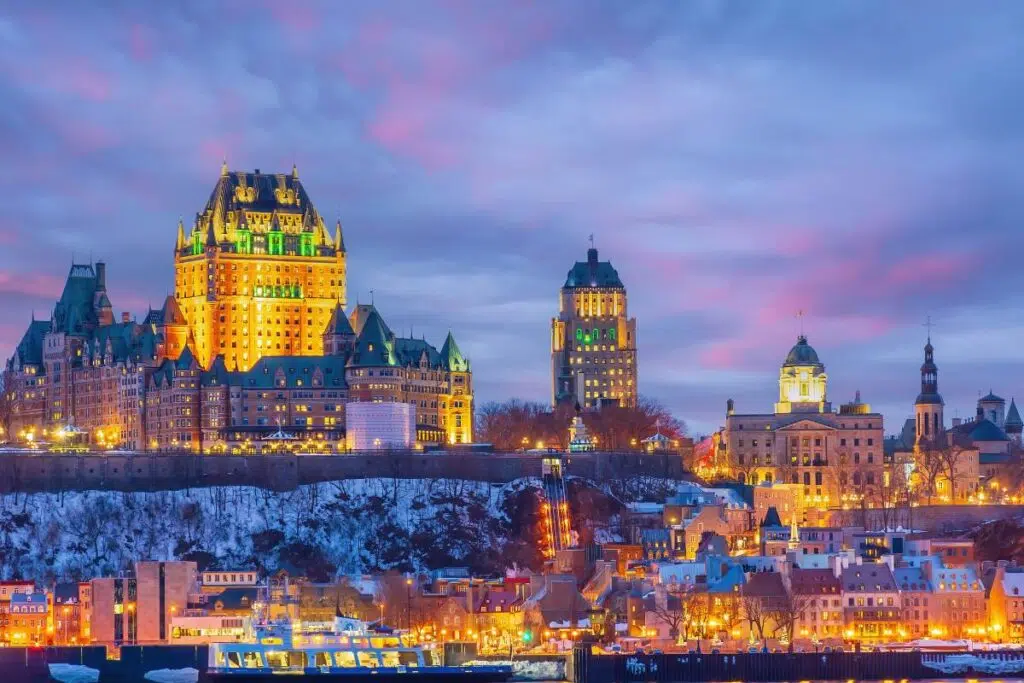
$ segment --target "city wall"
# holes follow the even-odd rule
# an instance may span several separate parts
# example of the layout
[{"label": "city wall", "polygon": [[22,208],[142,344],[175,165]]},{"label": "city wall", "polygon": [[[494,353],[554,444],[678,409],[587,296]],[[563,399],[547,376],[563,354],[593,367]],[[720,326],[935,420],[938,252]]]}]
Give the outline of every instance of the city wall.
[{"label": "city wall", "polygon": [[934,505],[883,511],[875,509],[861,510],[835,510],[831,512],[830,523],[835,526],[863,526],[869,528],[893,527],[912,528],[925,531],[947,533],[968,530],[989,521],[1019,517],[1024,515],[1024,505]]},{"label": "city wall", "polygon": [[[0,454],[0,493],[87,490],[150,491],[216,486],[253,486],[275,490],[290,490],[300,485],[326,481],[365,478],[421,479],[426,478],[455,478],[496,483],[503,483],[526,477],[541,477],[541,456],[529,454],[458,453],[428,454],[417,452],[350,455],[274,455],[100,454]],[[644,476],[680,479],[688,478],[679,455],[620,453],[587,453],[567,456],[565,462],[566,474],[598,481]]]}]

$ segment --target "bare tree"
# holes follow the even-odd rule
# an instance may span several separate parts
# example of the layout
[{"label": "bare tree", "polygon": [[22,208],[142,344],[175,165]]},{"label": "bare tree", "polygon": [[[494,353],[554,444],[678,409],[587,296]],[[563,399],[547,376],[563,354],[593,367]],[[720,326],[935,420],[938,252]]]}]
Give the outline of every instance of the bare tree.
[{"label": "bare tree", "polygon": [[792,651],[796,626],[801,616],[813,603],[814,599],[811,595],[794,593],[790,591],[774,600],[767,612],[767,616],[774,622],[773,634],[777,637],[781,635],[787,639],[790,651]]},{"label": "bare tree", "polygon": [[957,499],[957,483],[966,479],[966,473],[962,470],[966,462],[966,449],[954,444],[944,444],[935,449],[937,456],[942,477],[948,481],[950,492],[950,502],[955,503]]},{"label": "bare tree", "polygon": [[669,627],[669,637],[676,641],[682,632],[682,628],[685,626],[686,616],[683,608],[683,604],[679,597],[667,593],[662,586],[655,594],[654,603],[650,613],[654,614],[657,619]]},{"label": "bare tree", "polygon": [[681,596],[686,617],[683,634],[686,639],[691,635],[697,638],[707,638],[708,623],[712,615],[710,596],[705,592],[693,590]]},{"label": "bare tree", "polygon": [[933,496],[937,495],[938,484],[944,470],[944,463],[938,449],[925,446],[916,450],[914,458],[914,469],[912,477],[912,485],[918,497],[924,496],[927,503],[931,505]]},{"label": "bare tree", "polygon": [[748,630],[752,633],[756,633],[759,640],[764,640],[766,629],[770,616],[769,611],[763,600],[759,597],[746,595],[741,595],[739,603],[739,617],[748,624]]}]

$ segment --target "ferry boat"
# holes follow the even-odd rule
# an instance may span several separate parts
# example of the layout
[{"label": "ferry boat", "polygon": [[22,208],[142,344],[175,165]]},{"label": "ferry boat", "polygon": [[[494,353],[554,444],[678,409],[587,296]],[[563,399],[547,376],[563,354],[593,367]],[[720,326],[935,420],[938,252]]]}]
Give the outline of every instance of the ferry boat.
[{"label": "ferry boat", "polygon": [[250,642],[215,643],[210,645],[206,681],[268,681],[283,675],[305,676],[325,681],[400,681],[413,680],[425,683],[456,681],[471,683],[488,683],[508,680],[513,673],[509,665],[467,666],[444,666],[442,649],[436,646],[414,644],[408,636],[373,632],[360,620],[338,617],[332,622],[302,623],[287,616],[275,621],[253,624]]}]

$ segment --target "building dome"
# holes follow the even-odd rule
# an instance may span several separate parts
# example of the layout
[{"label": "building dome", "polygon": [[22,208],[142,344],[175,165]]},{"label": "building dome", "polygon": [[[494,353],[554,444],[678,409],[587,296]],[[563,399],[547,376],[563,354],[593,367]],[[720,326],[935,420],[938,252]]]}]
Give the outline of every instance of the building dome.
[{"label": "building dome", "polygon": [[971,441],[1007,441],[1008,439],[1004,431],[991,421],[987,419],[980,419],[970,433],[969,437]]},{"label": "building dome", "polygon": [[800,335],[796,343],[789,352],[782,367],[793,366],[822,365],[815,350],[809,345],[805,336]]}]

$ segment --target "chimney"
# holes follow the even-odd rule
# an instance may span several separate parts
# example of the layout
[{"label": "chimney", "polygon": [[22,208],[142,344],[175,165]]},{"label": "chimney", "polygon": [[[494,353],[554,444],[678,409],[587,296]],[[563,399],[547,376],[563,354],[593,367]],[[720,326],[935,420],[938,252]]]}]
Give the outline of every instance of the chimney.
[{"label": "chimney", "polygon": [[105,264],[102,260],[95,263],[95,270],[97,289],[101,290],[105,290]]},{"label": "chimney", "polygon": [[124,311],[123,313],[122,311],[121,319],[122,323],[126,324],[130,322],[130,314],[128,311]]}]

